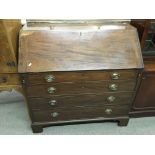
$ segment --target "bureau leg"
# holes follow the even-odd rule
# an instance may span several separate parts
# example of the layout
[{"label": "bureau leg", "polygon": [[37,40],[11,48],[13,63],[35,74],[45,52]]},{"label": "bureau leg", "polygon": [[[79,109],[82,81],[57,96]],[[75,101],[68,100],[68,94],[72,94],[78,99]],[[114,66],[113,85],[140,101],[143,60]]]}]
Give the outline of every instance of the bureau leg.
[{"label": "bureau leg", "polygon": [[39,133],[43,132],[43,127],[39,125],[34,125],[32,124],[31,126],[33,133]]},{"label": "bureau leg", "polygon": [[129,118],[122,118],[124,119],[120,119],[118,123],[118,126],[127,126],[129,121]]}]

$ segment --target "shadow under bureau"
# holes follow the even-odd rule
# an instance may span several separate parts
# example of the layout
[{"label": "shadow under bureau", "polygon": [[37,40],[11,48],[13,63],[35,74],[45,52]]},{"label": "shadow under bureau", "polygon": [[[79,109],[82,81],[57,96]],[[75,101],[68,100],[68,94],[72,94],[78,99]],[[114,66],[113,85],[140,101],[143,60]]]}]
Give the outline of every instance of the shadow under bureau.
[{"label": "shadow under bureau", "polygon": [[35,23],[31,25],[24,26],[20,33],[19,61],[18,70],[21,74],[22,81],[27,101],[29,112],[32,122],[32,128],[33,132],[42,132],[43,128],[52,125],[56,125],[73,123],[92,122],[109,120],[114,121],[118,121],[118,125],[125,126],[128,124],[130,108],[134,99],[143,67],[143,63],[136,29],[128,24],[115,23],[111,24],[97,21],[89,21],[87,24],[79,22],[51,22],[47,24],[42,21],[42,23]]}]

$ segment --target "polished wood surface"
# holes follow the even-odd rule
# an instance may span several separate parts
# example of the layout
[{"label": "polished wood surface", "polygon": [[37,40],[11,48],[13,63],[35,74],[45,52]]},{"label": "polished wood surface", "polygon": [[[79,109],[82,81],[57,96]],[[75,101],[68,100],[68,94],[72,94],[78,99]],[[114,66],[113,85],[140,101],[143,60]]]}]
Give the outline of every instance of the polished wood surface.
[{"label": "polished wood surface", "polygon": [[130,111],[129,116],[132,118],[147,117],[154,117],[155,115],[155,109],[151,109],[145,108],[147,109],[138,109]]},{"label": "polished wood surface", "polygon": [[[55,72],[37,73],[30,73],[25,76],[25,79],[28,85],[42,84],[62,82],[77,82],[96,81],[113,80],[113,73],[119,73],[119,80],[126,80],[131,79],[129,80],[134,80],[137,78],[138,74],[138,70],[111,70],[107,71],[86,71],[66,72]],[[46,76],[50,76],[49,75],[53,77],[53,79],[51,82],[47,82],[46,80]]]},{"label": "polished wood surface", "polygon": [[139,90],[137,94],[136,99],[134,105],[133,109],[134,108],[135,109],[139,109],[154,108],[155,110],[155,94],[154,96],[155,92],[155,72],[144,72],[142,78],[142,79]]},{"label": "polished wood surface", "polygon": [[[129,106],[127,105],[123,105],[125,106],[112,107],[114,106],[97,107],[93,107],[81,108],[81,107],[74,109],[63,110],[59,109],[55,110],[35,111],[33,113],[33,120],[36,122],[47,122],[45,121],[52,122],[61,121],[66,120],[64,121],[70,120],[74,121],[75,120],[96,118],[116,117],[121,116],[125,116],[127,115],[129,111]],[[106,111],[107,109],[111,109],[112,110],[112,114],[107,114]],[[55,117],[52,116],[53,113],[57,113],[59,114]]]},{"label": "polished wood surface", "polygon": [[88,26],[83,25],[79,26],[74,25],[72,26],[68,25],[62,26],[60,24],[49,28],[44,27],[38,28],[24,27],[20,34],[19,59],[19,65],[18,69],[20,73],[29,72],[35,72],[58,71],[67,71],[90,70],[97,70],[120,69],[128,69],[143,68],[143,63],[141,55],[140,46],[138,40],[138,36],[135,28],[127,24],[105,25],[98,27],[94,25]]},{"label": "polished wood surface", "polygon": [[143,67],[143,63],[136,29],[127,24],[102,24],[97,26],[91,23],[87,24],[76,24],[56,23],[46,27],[44,25],[37,27],[35,22],[35,25],[31,25],[23,28],[20,34],[19,59],[18,69],[22,76],[23,87],[25,91],[28,103],[29,112],[32,122],[32,128],[33,132],[42,132],[42,128],[46,126],[74,122],[99,121],[107,120],[118,121],[120,126],[127,126],[129,119],[129,111],[133,101],[138,86],[138,82],[141,76],[141,72]]},{"label": "polished wood surface", "polygon": [[130,116],[133,117],[146,117],[155,116],[155,86],[154,88],[155,82],[155,57],[151,56],[147,56],[149,57],[144,57],[144,62],[145,66],[144,71],[142,75],[142,77],[139,89],[138,89],[136,97],[130,112]]},{"label": "polished wood surface", "polygon": [[[108,78],[106,81],[104,74],[107,75],[107,72],[102,72],[103,76],[99,77],[105,79],[102,81],[96,80],[95,71],[91,71],[83,72],[84,77],[88,77],[82,81],[83,78],[78,81],[78,77],[81,77],[81,73],[76,75],[72,71],[73,77],[69,76],[68,82],[66,82],[67,76],[63,76],[66,72],[56,72],[55,77],[56,81],[48,82],[45,80],[43,80],[46,74],[47,73],[43,73],[33,74],[34,73],[23,74],[23,85],[25,89],[28,103],[29,111],[32,121],[32,128],[33,132],[42,132],[44,126],[47,126],[59,124],[60,125],[65,123],[87,122],[91,122],[95,120],[115,120],[119,121],[118,125],[122,126],[126,126],[129,120],[128,114],[137,88],[137,82],[141,74],[140,70],[133,71],[129,70],[123,70],[120,75],[129,75],[125,73],[135,73],[131,76],[127,76],[123,77],[123,80],[117,79],[113,80],[111,77],[111,72],[108,73]],[[111,91],[108,86],[108,85],[112,83],[118,84],[118,90],[114,91]],[[52,94],[48,94],[48,88],[52,86],[56,87],[56,92]],[[113,96],[116,99],[112,102],[109,102],[108,97]],[[104,112],[107,108],[110,113],[106,114],[108,112]],[[63,78],[57,79],[61,74]],[[51,116],[55,114],[57,116]],[[52,99],[52,104],[50,103]],[[116,71],[119,73],[119,70]],[[94,72],[94,74],[91,73]]]},{"label": "polished wood surface", "polygon": [[31,127],[33,132],[35,133],[39,133],[43,132],[43,127],[55,126],[60,125],[58,126],[68,125],[79,124],[94,123],[98,123],[96,122],[101,123],[111,121],[118,123],[118,126],[127,126],[128,122],[129,122],[129,118],[128,116],[124,116],[120,117],[119,115],[118,117],[114,116],[116,117],[111,118],[113,117],[108,118],[110,117],[100,117],[88,119],[75,120],[75,121],[73,120],[63,121],[49,122],[51,121],[45,122],[46,121],[42,122],[32,122]]},{"label": "polished wood surface", "polygon": [[[92,106],[97,106],[101,107],[107,105],[120,105],[125,104],[129,105],[131,103],[130,101],[133,97],[134,93],[132,92],[114,92],[102,93],[102,92],[99,94],[84,94],[59,96],[53,95],[52,97],[48,98],[30,98],[29,96],[28,100],[30,107],[34,110],[50,109],[61,108],[79,107]],[[111,102],[107,99],[111,96],[115,98],[114,101]]]},{"label": "polished wood surface", "polygon": [[[74,94],[74,95],[78,93],[85,94],[95,93],[108,92],[116,92],[114,91],[113,91],[109,88],[110,84],[116,84],[118,88],[117,87],[117,91],[134,91],[135,89],[135,87],[136,81],[131,80],[127,80],[125,81],[121,81],[109,82],[105,81],[101,82],[95,82],[77,83],[63,83],[43,85],[38,85],[27,87],[27,93],[29,97],[49,97],[55,95],[61,95]],[[56,89],[54,93],[51,93],[53,94],[48,93],[48,88],[51,88],[49,87],[53,87]]]},{"label": "polished wood surface", "polygon": [[[130,116],[133,117],[146,117],[155,116],[155,86],[154,88],[155,82],[155,51],[153,45],[154,47],[154,26],[155,24],[153,19],[147,20],[149,19],[141,20],[140,20],[136,19],[138,20],[133,20],[132,23],[137,29],[139,33],[139,37],[140,37],[142,51],[144,55],[143,54],[144,64],[144,71],[143,71],[141,80],[139,88],[137,91],[137,96],[136,94],[135,100],[133,104],[130,112]],[[146,43],[146,41],[149,41],[150,39],[150,44]],[[145,47],[144,49],[144,45],[146,44],[147,48]]]}]

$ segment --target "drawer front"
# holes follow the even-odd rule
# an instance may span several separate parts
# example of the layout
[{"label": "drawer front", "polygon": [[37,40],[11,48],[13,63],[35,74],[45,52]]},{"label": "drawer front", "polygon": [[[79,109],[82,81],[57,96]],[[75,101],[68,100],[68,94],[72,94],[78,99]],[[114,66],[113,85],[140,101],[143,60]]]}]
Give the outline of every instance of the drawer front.
[{"label": "drawer front", "polygon": [[8,74],[0,74],[0,84],[1,86],[6,85],[15,85],[20,84],[20,80],[19,75],[15,74],[10,74],[12,73]]},{"label": "drawer front", "polygon": [[110,106],[107,106],[103,107],[91,107],[77,108],[65,110],[60,109],[54,110],[45,110],[41,111],[39,110],[33,111],[33,122],[49,122],[66,121],[78,120],[87,119],[91,119],[104,118],[108,118],[115,117],[124,116],[128,115],[129,110],[129,106],[124,106],[116,107]]},{"label": "drawer front", "polygon": [[110,104],[115,105],[117,106],[121,104],[130,104],[132,100],[133,92],[124,92],[120,93],[105,93],[97,95],[95,94],[84,95],[68,96],[53,96],[50,98],[28,98],[28,102],[32,110],[33,109],[38,109],[40,110],[45,109],[49,109],[66,108],[74,107],[91,106],[97,106],[112,105]]},{"label": "drawer front", "polygon": [[133,91],[135,88],[135,83],[136,81],[129,80],[127,81],[116,81],[112,82],[108,81],[99,82],[95,82],[77,83],[61,83],[46,85],[33,85],[29,87],[27,87],[27,93],[28,97],[46,97],[50,97],[54,95],[65,95],[70,94],[68,95],[77,94],[83,94],[96,93],[94,94],[108,92],[127,91]]},{"label": "drawer front", "polygon": [[28,85],[43,84],[49,83],[62,82],[68,82],[91,81],[95,81],[112,80],[120,80],[135,79],[137,76],[138,71],[136,70],[119,70],[115,71],[94,71],[76,72],[54,72],[30,74],[27,77],[27,83]]}]

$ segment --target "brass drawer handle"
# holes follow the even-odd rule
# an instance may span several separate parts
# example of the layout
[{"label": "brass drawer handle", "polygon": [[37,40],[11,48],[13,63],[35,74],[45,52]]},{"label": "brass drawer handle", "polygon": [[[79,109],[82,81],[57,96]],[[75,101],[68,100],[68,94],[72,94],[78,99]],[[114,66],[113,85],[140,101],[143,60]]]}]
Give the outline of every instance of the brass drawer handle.
[{"label": "brass drawer handle", "polygon": [[49,103],[50,106],[55,106],[57,101],[55,100],[50,100]]},{"label": "brass drawer handle", "polygon": [[108,96],[110,97],[107,97],[107,101],[110,102],[114,102],[116,98],[117,97],[112,96]]},{"label": "brass drawer handle", "polygon": [[49,87],[48,90],[47,90],[49,94],[51,94],[55,93],[56,89],[57,88],[51,87]]},{"label": "brass drawer handle", "polygon": [[53,82],[55,78],[53,75],[46,75],[45,78],[46,82]]},{"label": "brass drawer handle", "polygon": [[55,117],[59,116],[59,113],[58,112],[54,112],[50,114],[52,115],[50,116]]},{"label": "brass drawer handle", "polygon": [[120,75],[118,72],[113,72],[111,75],[112,79],[115,80],[119,79]]},{"label": "brass drawer handle", "polygon": [[112,109],[111,108],[107,108],[105,111],[105,113],[109,115],[110,114],[112,113]]},{"label": "brass drawer handle", "polygon": [[118,85],[116,84],[109,84],[109,89],[113,91],[119,90],[118,89]]}]

